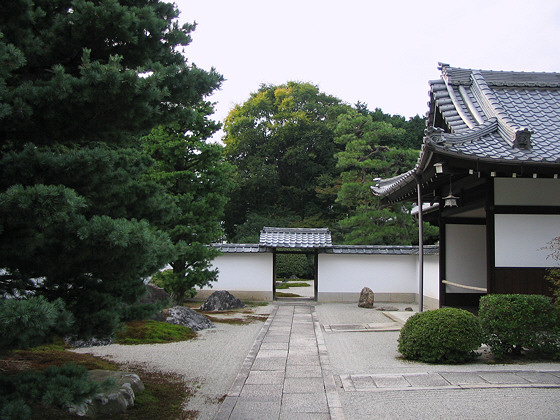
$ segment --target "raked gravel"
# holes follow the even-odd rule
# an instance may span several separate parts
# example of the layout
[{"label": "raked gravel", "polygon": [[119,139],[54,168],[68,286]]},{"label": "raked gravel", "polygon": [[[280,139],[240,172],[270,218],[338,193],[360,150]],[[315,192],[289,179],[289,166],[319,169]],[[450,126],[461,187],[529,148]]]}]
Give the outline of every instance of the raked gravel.
[{"label": "raked gravel", "polygon": [[[150,345],[120,345],[114,344],[105,346],[82,348],[74,350],[79,353],[88,353],[121,363],[139,364],[151,370],[173,373],[183,376],[187,384],[196,393],[185,403],[184,410],[189,410],[199,411],[198,420],[212,420],[220,407],[222,397],[227,394],[255,340],[263,326],[263,322],[256,321],[243,325],[217,323],[216,328],[199,331],[196,339],[177,343]],[[256,314],[267,314],[271,312],[272,305],[253,308]]]}]

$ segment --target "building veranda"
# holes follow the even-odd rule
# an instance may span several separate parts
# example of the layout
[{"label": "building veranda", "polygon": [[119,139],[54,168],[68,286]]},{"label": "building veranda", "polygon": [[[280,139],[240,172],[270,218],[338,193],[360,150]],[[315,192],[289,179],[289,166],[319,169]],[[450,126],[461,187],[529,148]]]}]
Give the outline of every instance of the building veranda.
[{"label": "building veranda", "polygon": [[423,209],[419,216],[440,228],[440,253],[439,276],[441,305],[476,305],[480,296],[487,293],[550,294],[549,286],[544,278],[547,269],[559,263],[548,257],[551,251],[546,247],[560,232],[560,73],[505,72],[463,69],[440,64],[441,78],[430,82],[430,98],[426,135],[417,165],[410,171],[389,179],[382,180],[371,190],[387,202],[418,201]]}]

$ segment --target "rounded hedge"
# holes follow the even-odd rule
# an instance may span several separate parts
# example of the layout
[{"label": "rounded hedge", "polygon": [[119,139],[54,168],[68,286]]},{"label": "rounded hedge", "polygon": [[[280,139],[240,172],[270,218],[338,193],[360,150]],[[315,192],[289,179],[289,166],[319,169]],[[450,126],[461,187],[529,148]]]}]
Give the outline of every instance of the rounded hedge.
[{"label": "rounded hedge", "polygon": [[509,354],[519,355],[523,349],[531,350],[544,355],[549,354],[560,354],[560,310],[553,305],[550,298],[541,295],[505,294],[490,294],[482,297],[480,301],[479,318],[484,335],[485,343],[489,345],[494,356],[499,359]]},{"label": "rounded hedge", "polygon": [[416,360],[431,363],[464,363],[477,357],[476,351],[480,346],[483,340],[483,333],[476,316],[467,311],[454,308],[443,308],[435,310],[419,313],[409,318],[401,330],[398,342],[398,349],[405,359]]}]

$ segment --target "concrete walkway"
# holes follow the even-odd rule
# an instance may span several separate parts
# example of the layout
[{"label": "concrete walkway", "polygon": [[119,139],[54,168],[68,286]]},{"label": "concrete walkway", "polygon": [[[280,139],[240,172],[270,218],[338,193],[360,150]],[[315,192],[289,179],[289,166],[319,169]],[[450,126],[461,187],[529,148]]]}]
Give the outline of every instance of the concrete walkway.
[{"label": "concrete walkway", "polygon": [[344,420],[342,408],[331,370],[328,356],[320,326],[313,306],[303,305],[280,305],[275,307],[263,327],[243,365],[241,370],[215,418],[216,420],[285,419],[323,419]]}]

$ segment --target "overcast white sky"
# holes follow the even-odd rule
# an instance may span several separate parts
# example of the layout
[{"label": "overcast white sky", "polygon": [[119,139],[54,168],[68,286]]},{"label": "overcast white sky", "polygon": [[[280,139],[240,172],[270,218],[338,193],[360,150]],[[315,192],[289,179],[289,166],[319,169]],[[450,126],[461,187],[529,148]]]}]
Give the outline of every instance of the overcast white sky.
[{"label": "overcast white sky", "polygon": [[181,12],[181,22],[198,22],[192,44],[184,51],[189,61],[205,69],[216,68],[226,79],[221,89],[209,99],[217,102],[215,120],[223,121],[235,104],[243,103],[262,83],[281,84],[291,80],[314,83],[323,92],[333,95],[350,104],[360,101],[368,104],[369,109],[381,108],[384,112],[409,117],[426,114],[428,97],[428,80],[439,78],[438,61],[457,67],[496,70],[539,71],[560,71],[560,0],[335,0],[174,0]]}]

